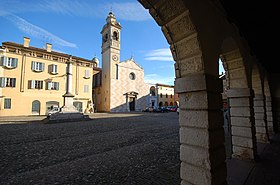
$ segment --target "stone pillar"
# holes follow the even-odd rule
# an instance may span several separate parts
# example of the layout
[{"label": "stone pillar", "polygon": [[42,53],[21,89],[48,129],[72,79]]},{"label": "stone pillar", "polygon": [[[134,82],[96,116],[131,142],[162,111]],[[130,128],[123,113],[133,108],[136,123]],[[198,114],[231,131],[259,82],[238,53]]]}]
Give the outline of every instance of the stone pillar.
[{"label": "stone pillar", "polygon": [[64,105],[61,109],[61,112],[78,112],[74,106],[73,103],[73,99],[74,95],[72,93],[72,64],[71,57],[69,62],[67,62],[66,75],[66,93],[63,95],[64,99]]},{"label": "stone pillar", "polygon": [[214,76],[203,74],[192,74],[182,78],[177,78],[175,82],[175,92],[179,94],[180,104],[180,112],[179,116],[180,130],[180,149],[181,169],[180,173],[182,181],[181,184],[197,184],[210,185],[214,184],[218,185],[226,183],[227,170],[225,160],[226,159],[224,143],[223,117],[221,112],[222,102],[221,91],[222,93],[222,84],[220,79]]},{"label": "stone pillar", "polygon": [[255,94],[254,99],[254,106],[255,120],[256,132],[256,136],[257,142],[266,143],[268,143],[268,139],[267,124],[265,107],[264,96],[261,94]]},{"label": "stone pillar", "polygon": [[232,136],[233,152],[233,156],[234,158],[251,160],[255,159],[257,156],[256,138],[255,135],[256,134],[255,127],[254,119],[253,100],[253,91],[248,88],[235,88],[233,89],[229,89],[226,94],[229,100],[230,112],[230,116]]},{"label": "stone pillar", "polygon": [[269,138],[270,140],[272,137],[274,132],[273,129],[274,131],[273,126],[273,122],[272,107],[272,101],[270,96],[266,96],[265,99],[266,110],[267,126]]},{"label": "stone pillar", "polygon": [[70,60],[68,63],[67,61],[67,66],[66,70],[67,68],[66,75],[67,73],[66,84],[66,94],[72,94],[72,63]]}]

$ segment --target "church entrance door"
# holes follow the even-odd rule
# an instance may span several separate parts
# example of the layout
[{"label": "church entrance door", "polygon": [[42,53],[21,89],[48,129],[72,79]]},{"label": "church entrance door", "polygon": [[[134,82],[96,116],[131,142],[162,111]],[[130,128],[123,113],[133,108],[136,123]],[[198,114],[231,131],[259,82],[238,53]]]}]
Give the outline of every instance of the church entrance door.
[{"label": "church entrance door", "polygon": [[129,104],[130,111],[135,111],[135,98],[134,97],[130,97]]}]

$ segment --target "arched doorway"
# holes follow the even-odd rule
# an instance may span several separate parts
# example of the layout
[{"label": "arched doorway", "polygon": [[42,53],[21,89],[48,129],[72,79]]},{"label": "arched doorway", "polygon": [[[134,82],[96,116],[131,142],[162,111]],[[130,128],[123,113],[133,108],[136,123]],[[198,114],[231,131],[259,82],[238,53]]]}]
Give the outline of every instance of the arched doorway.
[{"label": "arched doorway", "polygon": [[32,115],[40,115],[40,101],[38,100],[34,100],[32,103]]}]

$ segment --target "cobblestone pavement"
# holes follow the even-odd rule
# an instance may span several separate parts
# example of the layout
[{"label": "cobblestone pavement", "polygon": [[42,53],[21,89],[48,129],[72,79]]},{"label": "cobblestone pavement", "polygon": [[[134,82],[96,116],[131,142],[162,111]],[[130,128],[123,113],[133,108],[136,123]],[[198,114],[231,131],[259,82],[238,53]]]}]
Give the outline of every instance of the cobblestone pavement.
[{"label": "cobblestone pavement", "polygon": [[[180,185],[179,134],[178,114],[174,113],[129,113],[125,114],[117,113],[94,113],[89,116],[93,119],[89,121],[48,124],[43,123],[44,116],[18,117],[0,117],[0,185],[25,185],[62,184],[77,185],[81,184],[102,185]],[[227,158],[228,185],[280,185],[280,134],[275,134],[271,144],[258,144],[258,152],[261,159],[257,162]]]},{"label": "cobblestone pavement", "polygon": [[22,185],[45,184],[104,184],[109,185],[113,184],[122,185],[134,184],[173,185],[180,184],[179,133],[178,114],[170,112],[169,113],[144,113],[116,114],[100,113],[89,115],[93,120],[81,122],[58,123],[52,124],[45,124],[40,121],[45,117],[22,117],[6,120],[0,119],[0,160],[0,179],[1,185],[5,184],[18,184]]}]

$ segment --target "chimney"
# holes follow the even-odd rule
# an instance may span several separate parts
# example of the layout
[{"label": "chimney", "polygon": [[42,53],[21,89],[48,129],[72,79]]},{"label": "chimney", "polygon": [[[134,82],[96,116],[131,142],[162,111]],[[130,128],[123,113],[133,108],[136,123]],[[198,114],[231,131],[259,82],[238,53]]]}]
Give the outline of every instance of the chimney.
[{"label": "chimney", "polygon": [[30,38],[24,37],[24,45],[23,43],[24,47],[29,47],[30,42]]},{"label": "chimney", "polygon": [[47,52],[51,52],[52,50],[52,44],[48,43],[46,43],[46,46]]}]

